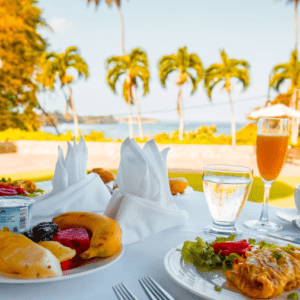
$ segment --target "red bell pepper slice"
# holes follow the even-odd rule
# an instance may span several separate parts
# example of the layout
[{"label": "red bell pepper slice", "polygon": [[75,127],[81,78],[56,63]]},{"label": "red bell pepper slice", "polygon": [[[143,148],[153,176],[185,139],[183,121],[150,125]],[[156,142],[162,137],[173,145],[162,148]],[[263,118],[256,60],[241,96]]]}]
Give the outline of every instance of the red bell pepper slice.
[{"label": "red bell pepper slice", "polygon": [[219,255],[227,256],[231,254],[231,253],[235,253],[239,255],[244,255],[246,251],[250,251],[251,250],[251,246],[250,245],[246,240],[241,240],[243,241],[235,242],[231,242],[217,243],[213,244],[213,247],[216,254],[221,254]]}]

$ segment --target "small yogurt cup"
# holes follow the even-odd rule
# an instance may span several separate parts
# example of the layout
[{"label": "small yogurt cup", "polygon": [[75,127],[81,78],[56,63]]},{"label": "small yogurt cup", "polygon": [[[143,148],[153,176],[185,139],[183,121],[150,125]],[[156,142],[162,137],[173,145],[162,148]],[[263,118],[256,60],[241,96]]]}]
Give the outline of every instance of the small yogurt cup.
[{"label": "small yogurt cup", "polygon": [[20,196],[7,196],[3,197],[0,197],[0,230],[7,226],[11,232],[20,233],[28,232],[31,228],[31,221],[32,215],[31,213],[33,204],[35,200],[31,198],[27,198]]}]

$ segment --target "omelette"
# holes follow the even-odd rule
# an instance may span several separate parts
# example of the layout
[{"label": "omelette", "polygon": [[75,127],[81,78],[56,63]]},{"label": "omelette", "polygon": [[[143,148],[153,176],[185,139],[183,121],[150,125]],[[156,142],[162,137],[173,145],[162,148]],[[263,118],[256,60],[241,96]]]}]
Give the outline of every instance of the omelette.
[{"label": "omelette", "polygon": [[245,258],[239,258],[237,263],[232,264],[234,269],[226,271],[224,275],[227,279],[229,284],[238,288],[242,294],[251,298],[257,298],[268,299],[278,296],[285,291],[300,287],[300,251],[296,249],[288,251],[288,253],[280,248],[272,249],[257,250],[246,252]]}]

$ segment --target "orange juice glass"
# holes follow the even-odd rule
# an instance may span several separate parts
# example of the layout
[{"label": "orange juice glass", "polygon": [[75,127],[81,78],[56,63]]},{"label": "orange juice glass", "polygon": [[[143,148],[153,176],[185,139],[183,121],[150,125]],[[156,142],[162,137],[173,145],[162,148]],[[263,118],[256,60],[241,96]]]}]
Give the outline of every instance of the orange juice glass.
[{"label": "orange juice glass", "polygon": [[246,227],[260,231],[277,231],[283,229],[282,225],[271,222],[268,219],[268,207],[270,188],[279,175],[283,167],[286,157],[288,147],[289,133],[289,128],[290,126],[289,119],[285,118],[260,118],[258,122],[256,146],[256,153],[258,169],[261,177],[264,183],[264,194],[263,207],[260,219],[247,221],[244,224]]},{"label": "orange juice glass", "polygon": [[289,135],[279,135],[257,134],[256,149],[257,163],[260,175],[264,180],[269,181],[274,181],[279,175],[283,167],[287,152]]}]

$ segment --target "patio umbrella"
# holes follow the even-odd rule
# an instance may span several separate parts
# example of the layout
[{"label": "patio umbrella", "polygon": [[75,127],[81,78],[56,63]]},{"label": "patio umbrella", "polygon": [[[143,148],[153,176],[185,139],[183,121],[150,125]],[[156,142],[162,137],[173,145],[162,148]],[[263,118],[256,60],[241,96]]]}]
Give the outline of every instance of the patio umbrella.
[{"label": "patio umbrella", "polygon": [[271,105],[260,109],[253,112],[246,117],[251,120],[256,120],[261,117],[279,117],[300,118],[300,112],[296,110],[292,109],[285,105],[281,104],[277,104],[275,105]]}]

